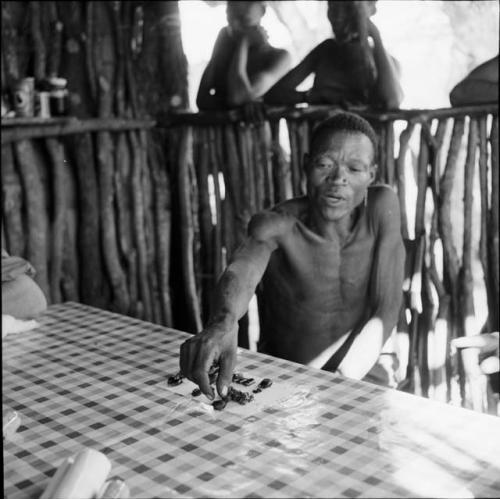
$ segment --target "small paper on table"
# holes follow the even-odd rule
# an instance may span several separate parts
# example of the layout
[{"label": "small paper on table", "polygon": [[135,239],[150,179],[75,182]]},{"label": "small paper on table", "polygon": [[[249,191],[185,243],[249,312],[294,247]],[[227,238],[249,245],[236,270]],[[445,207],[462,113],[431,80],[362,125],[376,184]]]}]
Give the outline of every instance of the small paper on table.
[{"label": "small paper on table", "polygon": [[[167,379],[158,382],[159,387],[182,396],[187,400],[191,402],[204,412],[212,413],[225,412],[230,412],[244,417],[266,409],[272,407],[280,407],[293,405],[305,396],[309,391],[299,386],[285,382],[275,382],[269,387],[258,393],[253,393],[253,390],[258,386],[258,382],[248,387],[236,383],[232,383],[232,387],[239,391],[252,394],[254,396],[254,400],[243,405],[230,400],[222,411],[217,411],[213,409],[212,402],[202,394],[197,396],[192,395],[193,390],[198,386],[185,378],[181,384],[175,386],[169,385]],[[220,397],[216,396],[216,400]]]}]

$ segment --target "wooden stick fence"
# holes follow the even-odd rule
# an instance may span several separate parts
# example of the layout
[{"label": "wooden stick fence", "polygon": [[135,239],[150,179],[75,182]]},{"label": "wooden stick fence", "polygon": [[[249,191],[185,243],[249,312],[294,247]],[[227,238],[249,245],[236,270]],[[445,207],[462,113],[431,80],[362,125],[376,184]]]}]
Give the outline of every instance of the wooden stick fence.
[{"label": "wooden stick fence", "polygon": [[[72,299],[168,325],[176,325],[172,302],[184,303],[194,331],[199,330],[209,314],[211,290],[229,258],[246,234],[246,227],[253,214],[292,196],[304,194],[302,162],[313,126],[333,109],[311,108],[282,112],[269,110],[270,121],[255,125],[238,121],[236,112],[212,114],[184,114],[156,124],[146,120],[71,120],[49,126],[2,126],[9,134],[2,142],[3,228],[8,251],[27,257],[37,268],[39,281],[51,302]],[[457,109],[391,112],[384,114],[363,113],[381,131],[380,156],[384,163],[377,180],[391,184],[400,198],[402,233],[410,248],[405,302],[412,314],[409,324],[403,311],[398,329],[408,335],[409,348],[402,354],[408,365],[406,390],[471,407],[480,405],[460,360],[450,352],[449,341],[458,335],[478,333],[482,325],[475,322],[474,287],[481,286],[488,297],[488,315],[485,328],[498,331],[498,254],[498,107],[493,105]],[[173,281],[171,269],[181,269],[181,284]],[[455,204],[457,189],[465,194],[462,205]],[[476,268],[483,268],[483,280],[474,274]],[[472,227],[479,226],[480,237],[476,237]],[[181,248],[176,254],[172,249],[174,242]],[[413,192],[414,205],[407,200]]]}]

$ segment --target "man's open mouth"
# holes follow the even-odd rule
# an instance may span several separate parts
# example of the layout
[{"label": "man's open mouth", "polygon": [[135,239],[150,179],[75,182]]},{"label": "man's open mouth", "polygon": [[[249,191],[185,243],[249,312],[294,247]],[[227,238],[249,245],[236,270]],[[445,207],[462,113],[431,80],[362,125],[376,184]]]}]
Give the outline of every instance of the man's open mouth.
[{"label": "man's open mouth", "polygon": [[328,200],[333,201],[344,201],[345,199],[345,197],[340,194],[336,193],[326,193],[325,196]]}]

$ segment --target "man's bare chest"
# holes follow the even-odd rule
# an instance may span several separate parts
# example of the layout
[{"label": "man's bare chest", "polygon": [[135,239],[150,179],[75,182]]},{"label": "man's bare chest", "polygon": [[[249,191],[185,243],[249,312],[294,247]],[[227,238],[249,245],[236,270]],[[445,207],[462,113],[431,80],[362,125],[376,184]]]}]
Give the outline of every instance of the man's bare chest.
[{"label": "man's bare chest", "polygon": [[338,244],[327,242],[315,243],[299,237],[282,246],[273,253],[267,271],[268,277],[274,280],[280,289],[288,291],[294,296],[298,296],[306,300],[321,300],[329,296],[342,301],[356,299],[366,294],[369,283],[373,258],[373,239],[367,237],[361,238],[343,247]]}]

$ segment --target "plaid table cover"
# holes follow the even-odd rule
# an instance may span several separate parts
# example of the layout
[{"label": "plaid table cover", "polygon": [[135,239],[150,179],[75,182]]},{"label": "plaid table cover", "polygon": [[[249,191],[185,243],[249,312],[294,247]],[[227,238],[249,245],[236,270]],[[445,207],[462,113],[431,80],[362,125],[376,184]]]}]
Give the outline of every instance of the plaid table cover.
[{"label": "plaid table cover", "polygon": [[185,397],[162,388],[158,384],[178,369],[178,351],[186,333],[75,303],[52,306],[40,319],[40,329],[6,337],[3,344],[3,405],[20,413],[23,422],[13,441],[4,441],[4,496],[11,498],[38,498],[63,459],[86,446],[102,451],[112,462],[111,474],[125,478],[133,497],[500,497],[500,418],[442,404],[245,350],[239,357],[237,369],[258,379],[269,377],[276,383],[290,383],[302,389],[292,402],[266,408],[243,416],[225,410],[214,416],[197,409],[195,404],[183,403]]}]

